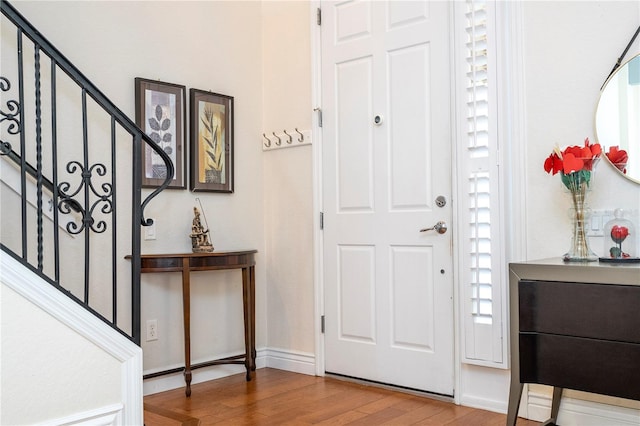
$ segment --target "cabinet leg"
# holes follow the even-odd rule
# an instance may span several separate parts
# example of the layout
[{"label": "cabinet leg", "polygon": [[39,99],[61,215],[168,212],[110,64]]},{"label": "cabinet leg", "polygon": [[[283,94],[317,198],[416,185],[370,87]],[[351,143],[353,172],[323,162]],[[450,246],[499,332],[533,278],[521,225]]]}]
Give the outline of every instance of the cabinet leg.
[{"label": "cabinet leg", "polygon": [[524,384],[512,381],[510,389],[508,407],[507,419],[506,426],[515,426],[516,424],[519,407],[520,402]]},{"label": "cabinet leg", "polygon": [[556,425],[557,421],[559,410],[563,388],[558,387],[554,387],[553,390],[552,403],[551,412],[551,416],[550,420]]}]

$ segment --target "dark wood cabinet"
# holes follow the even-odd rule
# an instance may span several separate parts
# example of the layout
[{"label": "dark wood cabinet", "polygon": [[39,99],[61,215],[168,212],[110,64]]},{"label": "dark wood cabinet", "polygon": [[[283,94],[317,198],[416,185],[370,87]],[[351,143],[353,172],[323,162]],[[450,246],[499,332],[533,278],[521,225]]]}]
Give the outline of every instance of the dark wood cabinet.
[{"label": "dark wood cabinet", "polygon": [[530,383],[549,385],[554,387],[550,424],[555,424],[563,388],[640,400],[640,268],[636,265],[618,265],[591,263],[564,263],[559,260],[550,259],[536,262],[514,263],[510,265],[511,384],[507,420],[507,425],[515,425],[523,384]]}]

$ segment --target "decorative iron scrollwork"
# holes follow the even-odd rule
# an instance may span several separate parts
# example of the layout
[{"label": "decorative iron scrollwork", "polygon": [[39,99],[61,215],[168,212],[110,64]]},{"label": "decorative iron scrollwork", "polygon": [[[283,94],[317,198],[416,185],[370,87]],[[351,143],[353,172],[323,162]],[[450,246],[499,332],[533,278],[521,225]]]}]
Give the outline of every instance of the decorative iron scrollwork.
[{"label": "decorative iron scrollwork", "polygon": [[92,181],[92,177],[94,173],[99,176],[105,176],[107,172],[107,168],[103,164],[97,163],[86,169],[78,161],[73,161],[67,164],[66,169],[70,174],[74,174],[79,171],[82,179],[74,191],[70,193],[71,185],[69,182],[63,182],[58,185],[58,191],[64,195],[58,203],[58,208],[61,213],[66,214],[70,213],[73,206],[79,204],[72,198],[84,190],[89,190],[92,195],[98,198],[85,210],[80,210],[82,217],[80,224],[73,222],[69,222],[66,227],[67,231],[71,234],[78,234],[84,230],[89,229],[97,233],[102,233],[106,231],[107,225],[104,220],[95,221],[94,214],[97,210],[104,214],[111,214],[113,211],[113,189],[111,183],[102,183],[98,190]]},{"label": "decorative iron scrollwork", "polygon": [[[5,110],[0,109],[0,123],[7,121],[8,123],[7,132],[12,135],[20,134],[21,126],[19,118],[20,114],[20,103],[14,100],[10,100],[6,102],[7,109]],[[0,140],[0,155],[6,155],[12,151],[12,147],[10,143],[6,141]],[[0,76],[0,91],[5,92],[9,91],[11,87],[10,81],[6,78]]]}]

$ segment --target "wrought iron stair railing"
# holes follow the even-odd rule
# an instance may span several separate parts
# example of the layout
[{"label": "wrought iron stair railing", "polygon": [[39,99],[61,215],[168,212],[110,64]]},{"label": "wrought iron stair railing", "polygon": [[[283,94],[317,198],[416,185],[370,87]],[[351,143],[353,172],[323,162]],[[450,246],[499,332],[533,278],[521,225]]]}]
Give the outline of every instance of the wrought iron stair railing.
[{"label": "wrought iron stair railing", "polygon": [[[10,4],[4,0],[0,4],[1,12],[2,73],[0,80],[0,168],[3,176],[10,172],[19,175],[19,187],[12,189],[0,182],[2,233],[1,249],[16,259],[139,346],[141,337],[141,299],[140,276],[141,227],[154,222],[144,217],[144,209],[153,198],[170,184],[175,172],[171,159]],[[165,163],[165,182],[143,199],[141,186],[143,153],[147,156],[158,156]],[[50,211],[46,211],[45,198],[51,199]],[[13,87],[8,73],[17,80],[17,87]],[[124,260],[125,254],[131,254],[131,264]],[[30,195],[36,202],[28,202]]]}]

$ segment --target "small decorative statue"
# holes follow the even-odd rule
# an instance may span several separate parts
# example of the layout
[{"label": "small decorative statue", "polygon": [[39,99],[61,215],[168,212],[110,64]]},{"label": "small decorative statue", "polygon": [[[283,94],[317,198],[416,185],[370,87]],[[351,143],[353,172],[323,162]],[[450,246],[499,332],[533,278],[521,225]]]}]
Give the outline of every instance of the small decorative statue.
[{"label": "small decorative statue", "polygon": [[211,252],[215,249],[209,241],[209,229],[205,230],[201,222],[200,217],[200,213],[196,206],[194,208],[194,217],[192,225],[192,231],[190,236],[192,240],[192,250],[194,253],[203,252]]}]

